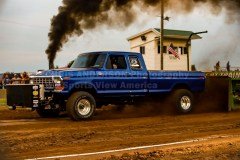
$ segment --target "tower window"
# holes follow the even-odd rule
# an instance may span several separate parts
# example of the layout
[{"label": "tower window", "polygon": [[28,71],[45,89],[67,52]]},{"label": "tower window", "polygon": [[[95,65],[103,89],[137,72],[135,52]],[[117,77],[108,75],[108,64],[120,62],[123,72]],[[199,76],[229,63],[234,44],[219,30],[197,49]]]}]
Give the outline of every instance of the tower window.
[{"label": "tower window", "polygon": [[140,52],[141,54],[145,54],[145,46],[140,46]]},{"label": "tower window", "polygon": [[[167,53],[167,46],[163,46],[163,53]],[[159,44],[158,46],[158,54],[160,54],[161,50],[161,48]]]},{"label": "tower window", "polygon": [[184,54],[188,54],[188,52],[187,47],[184,47]]}]

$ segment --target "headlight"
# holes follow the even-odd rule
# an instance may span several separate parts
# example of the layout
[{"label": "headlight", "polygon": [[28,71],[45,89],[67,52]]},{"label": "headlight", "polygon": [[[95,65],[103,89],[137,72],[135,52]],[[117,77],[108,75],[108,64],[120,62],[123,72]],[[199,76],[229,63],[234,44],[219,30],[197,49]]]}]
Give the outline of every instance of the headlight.
[{"label": "headlight", "polygon": [[55,91],[62,91],[64,88],[63,81],[61,77],[54,77],[54,79]]},{"label": "headlight", "polygon": [[57,84],[61,84],[62,82],[62,81],[61,77],[54,77],[54,83]]}]

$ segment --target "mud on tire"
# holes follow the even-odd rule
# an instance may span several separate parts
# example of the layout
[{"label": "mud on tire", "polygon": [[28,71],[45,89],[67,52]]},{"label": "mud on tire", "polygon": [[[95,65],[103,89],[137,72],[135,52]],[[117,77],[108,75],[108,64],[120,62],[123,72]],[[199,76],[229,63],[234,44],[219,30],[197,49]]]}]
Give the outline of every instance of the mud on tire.
[{"label": "mud on tire", "polygon": [[176,106],[177,112],[178,113],[183,114],[190,113],[192,111],[193,107],[193,95],[189,90],[185,89],[179,89],[174,91],[172,96],[173,100],[173,105]]},{"label": "mud on tire", "polygon": [[76,92],[71,95],[68,100],[67,103],[66,107],[67,111],[68,114],[71,119],[76,121],[90,119],[94,114],[94,113],[96,106],[96,102],[93,96],[87,92],[86,92],[80,91],[82,92]]}]

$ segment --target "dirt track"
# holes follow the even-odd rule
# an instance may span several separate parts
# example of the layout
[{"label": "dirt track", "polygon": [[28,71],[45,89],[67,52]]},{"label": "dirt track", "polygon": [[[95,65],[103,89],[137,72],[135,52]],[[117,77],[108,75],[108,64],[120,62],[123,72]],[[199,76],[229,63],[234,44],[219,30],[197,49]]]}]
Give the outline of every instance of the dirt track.
[{"label": "dirt track", "polygon": [[[181,116],[171,115],[167,115],[145,111],[145,112],[136,109],[128,108],[121,112],[107,108],[108,109],[98,111],[92,121],[73,122],[68,118],[63,115],[60,119],[43,119],[38,117],[35,112],[21,110],[17,111],[0,110],[0,132],[1,150],[8,158],[15,159],[21,159],[60,155],[82,153],[93,152],[132,147],[159,144],[182,141],[199,138],[207,138],[213,136],[218,137],[208,141],[170,146],[138,151],[142,153],[156,150],[160,158],[165,159],[213,159],[217,158],[222,159],[230,159],[228,158],[240,159],[240,111],[228,113],[203,113]],[[107,157],[113,154],[107,154],[99,156],[69,158],[72,159],[93,159]],[[121,156],[124,152],[121,152],[113,155]],[[143,156],[153,155],[152,152]],[[129,153],[132,153],[137,151],[133,151]]]}]

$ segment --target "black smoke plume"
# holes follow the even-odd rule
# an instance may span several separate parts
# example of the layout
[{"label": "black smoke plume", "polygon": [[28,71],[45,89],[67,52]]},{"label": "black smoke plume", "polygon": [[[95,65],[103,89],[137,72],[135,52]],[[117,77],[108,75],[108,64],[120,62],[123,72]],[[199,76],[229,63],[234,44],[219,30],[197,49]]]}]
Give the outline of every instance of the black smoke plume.
[{"label": "black smoke plume", "polygon": [[[59,11],[57,15],[52,18],[51,24],[51,28],[49,34],[49,40],[50,42],[46,52],[47,56],[48,54],[49,66],[50,69],[54,68],[54,61],[56,57],[57,52],[59,52],[64,44],[74,35],[80,36],[86,30],[93,29],[101,25],[107,25],[111,27],[117,28],[122,27],[126,27],[133,23],[137,16],[136,8],[140,8],[145,12],[151,11],[158,12],[155,14],[160,14],[160,6],[161,0],[62,0],[63,5],[59,7]],[[225,8],[228,18],[227,17],[228,22],[239,21],[240,23],[240,17],[239,13],[240,5],[240,0],[164,0],[166,10],[170,10],[172,12],[180,13],[184,14],[189,13],[195,8],[197,8],[200,6],[205,6],[207,7],[202,9],[210,10],[214,14],[218,15]],[[199,5],[203,3],[206,5]]]}]

